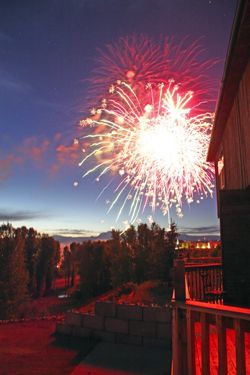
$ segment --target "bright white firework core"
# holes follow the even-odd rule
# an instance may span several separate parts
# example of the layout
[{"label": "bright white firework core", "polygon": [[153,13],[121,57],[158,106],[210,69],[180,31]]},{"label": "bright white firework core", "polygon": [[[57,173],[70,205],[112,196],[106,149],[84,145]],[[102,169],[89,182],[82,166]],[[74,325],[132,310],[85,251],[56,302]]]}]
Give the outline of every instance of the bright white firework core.
[{"label": "bright white firework core", "polygon": [[139,212],[149,205],[154,209],[159,206],[164,214],[174,203],[178,215],[182,215],[181,208],[183,200],[190,203],[195,199],[194,194],[198,197],[203,195],[212,194],[214,170],[212,165],[206,162],[206,154],[209,141],[212,121],[212,113],[205,113],[193,116],[192,112],[191,101],[193,94],[189,91],[181,95],[178,91],[178,86],[172,86],[171,81],[166,89],[163,84],[159,86],[159,91],[150,89],[145,92],[145,96],[150,96],[151,100],[143,105],[133,89],[127,83],[121,83],[116,88],[114,99],[110,100],[108,108],[104,109],[100,120],[95,121],[98,131],[84,138],[91,140],[91,152],[82,160],[81,165],[92,156],[97,158],[98,164],[83,175],[86,176],[90,173],[100,170],[98,178],[110,171],[118,173],[121,179],[115,190],[116,195],[110,206],[110,210],[125,192],[118,218],[125,205],[129,201],[132,222],[137,219]]},{"label": "bright white firework core", "polygon": [[170,122],[163,118],[157,120],[158,123],[153,126],[149,125],[146,129],[144,125],[139,134],[137,143],[138,151],[142,156],[151,159],[151,161],[165,165],[165,166],[177,161],[176,158],[178,156],[182,156],[184,150],[182,150],[183,138],[183,129],[175,125],[173,126]]}]

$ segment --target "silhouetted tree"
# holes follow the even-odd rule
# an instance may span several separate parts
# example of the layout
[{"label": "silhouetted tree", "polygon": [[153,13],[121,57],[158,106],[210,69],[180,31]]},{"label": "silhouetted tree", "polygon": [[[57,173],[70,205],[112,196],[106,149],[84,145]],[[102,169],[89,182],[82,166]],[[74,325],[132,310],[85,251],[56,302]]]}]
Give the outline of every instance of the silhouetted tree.
[{"label": "silhouetted tree", "polygon": [[77,258],[78,247],[77,243],[74,242],[70,244],[71,260],[71,277],[70,282],[71,286],[74,286],[75,282],[75,277],[77,273],[78,269],[78,256]]},{"label": "silhouetted tree", "polygon": [[134,280],[135,282],[140,283],[147,279],[148,269],[148,262],[150,249],[151,239],[151,232],[147,225],[148,224],[139,224],[137,230],[137,236],[138,240],[136,245],[135,248],[135,259]]},{"label": "silhouetted tree", "polygon": [[106,255],[106,243],[101,241],[95,242],[88,241],[84,243],[80,246],[79,252],[80,258],[80,290],[83,298],[88,298],[97,295],[106,291],[110,288],[109,267]]},{"label": "silhouetted tree", "polygon": [[[40,245],[40,236],[37,231],[36,232],[33,228],[29,228],[29,229],[25,231],[24,230],[22,235],[25,239],[25,256],[28,274],[28,288],[30,293],[34,293],[35,289],[36,281],[36,270],[38,258],[38,254]],[[25,232],[25,237],[24,235]]]},{"label": "silhouetted tree", "polygon": [[44,234],[41,239],[40,247],[38,257],[36,270],[36,274],[37,292],[39,296],[45,287],[45,291],[49,291],[51,289],[53,280],[55,275],[55,270],[60,258],[60,248],[59,243],[52,238]]},{"label": "silhouetted tree", "polygon": [[131,273],[132,265],[130,255],[126,243],[121,235],[120,231],[112,230],[112,239],[108,243],[107,250],[109,254],[110,258],[110,277],[112,286],[115,287],[119,286],[128,281],[131,280]]},{"label": "silhouetted tree", "polygon": [[14,230],[10,224],[0,226],[0,318],[5,319],[14,316],[17,312],[20,305],[25,299],[27,295],[27,274],[25,265],[24,246],[24,241],[20,229]]},{"label": "silhouetted tree", "polygon": [[63,252],[63,259],[62,263],[61,268],[63,271],[65,279],[65,285],[68,289],[70,285],[71,270],[72,266],[71,253],[68,247],[69,246],[65,246]]},{"label": "silhouetted tree", "polygon": [[[176,225],[172,223],[169,231],[165,232],[165,229],[154,223],[149,227],[145,224],[140,224],[136,230],[134,226],[130,226],[126,231],[122,233],[117,230],[113,230],[111,240],[104,242],[89,242],[82,244],[76,254],[80,255],[81,259],[80,264],[80,284],[82,295],[85,297],[93,296],[107,289],[110,285],[115,288],[129,281],[133,281],[139,283],[149,279],[160,279],[168,281],[171,268],[173,264],[173,260],[177,238]],[[69,254],[68,250],[65,250],[64,261],[66,265]]]},{"label": "silhouetted tree", "polygon": [[167,269],[166,271],[167,253],[165,237],[165,229],[161,227],[155,223],[152,223],[150,230],[150,242],[148,254],[148,279],[163,279],[166,277]]}]

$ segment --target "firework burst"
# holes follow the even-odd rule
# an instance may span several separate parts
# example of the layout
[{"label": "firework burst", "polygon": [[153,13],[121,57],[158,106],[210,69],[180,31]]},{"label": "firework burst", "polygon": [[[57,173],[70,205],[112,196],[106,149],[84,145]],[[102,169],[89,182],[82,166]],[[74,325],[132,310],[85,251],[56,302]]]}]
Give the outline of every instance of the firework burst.
[{"label": "firework burst", "polygon": [[[145,85],[149,82],[153,85],[158,84],[162,82],[167,84],[171,78],[179,85],[179,91],[184,93],[192,89],[197,100],[200,104],[197,108],[200,113],[209,107],[209,102],[214,96],[214,91],[215,85],[208,73],[211,68],[217,63],[217,60],[204,60],[203,56],[204,50],[198,40],[190,43],[188,37],[177,44],[173,38],[160,38],[156,44],[155,41],[144,36],[135,34],[131,36],[121,37],[113,44],[109,44],[98,50],[98,56],[95,61],[97,67],[93,71],[93,78],[89,79],[91,84],[89,88],[90,97],[94,97],[95,105],[97,98],[107,97],[107,90],[114,82],[123,81],[133,86],[137,93],[141,90],[143,97]],[[93,99],[90,99],[90,103],[93,104]]]},{"label": "firework burst", "polygon": [[147,205],[151,206],[153,211],[159,207],[165,215],[171,206],[175,206],[178,215],[182,216],[182,205],[183,201],[190,203],[195,199],[201,199],[205,196],[212,195],[213,168],[206,160],[206,155],[211,129],[212,113],[194,114],[199,104],[193,105],[193,92],[189,91],[184,92],[171,80],[166,84],[147,84],[142,96],[142,90],[136,91],[131,84],[123,82],[111,87],[111,93],[109,98],[103,102],[101,108],[95,111],[93,116],[81,122],[83,126],[90,125],[93,129],[92,133],[82,138],[89,151],[80,164],[85,165],[90,158],[96,158],[96,165],[85,172],[84,177],[95,172],[97,180],[109,172],[119,176],[119,181],[115,188],[115,195],[110,207],[121,201],[118,218],[126,205],[129,204],[131,221],[134,222]]},{"label": "firework burst", "polygon": [[157,83],[161,82],[162,75],[166,76],[167,68],[166,60],[167,58],[167,49],[163,48],[163,44],[156,44],[153,40],[141,35],[130,35],[132,36],[120,37],[116,43],[107,45],[103,50],[98,50],[99,56],[96,61],[98,67],[94,70],[94,78],[91,80],[92,88],[102,94],[106,93],[107,87],[118,80],[125,81],[131,84],[135,84],[144,85],[148,82]]}]

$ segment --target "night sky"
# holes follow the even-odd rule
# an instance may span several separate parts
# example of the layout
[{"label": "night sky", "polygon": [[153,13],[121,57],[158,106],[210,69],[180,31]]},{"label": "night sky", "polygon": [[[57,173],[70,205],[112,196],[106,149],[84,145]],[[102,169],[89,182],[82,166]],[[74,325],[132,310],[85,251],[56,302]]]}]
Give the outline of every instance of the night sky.
[{"label": "night sky", "polygon": [[[236,1],[230,0],[65,0],[22,1],[3,0],[1,4],[0,19],[0,198],[0,222],[10,222],[16,227],[21,225],[32,226],[41,232],[76,235],[104,232],[113,227],[123,229],[128,219],[126,212],[116,221],[117,207],[107,214],[107,206],[106,197],[96,200],[101,188],[91,176],[86,179],[80,179],[83,172],[78,166],[79,156],[73,143],[73,139],[79,136],[79,120],[88,114],[89,79],[93,74],[94,62],[98,54],[97,49],[103,49],[106,45],[116,42],[117,38],[133,34],[140,34],[156,39],[162,36],[168,36],[179,42],[187,36],[193,41],[201,38],[204,49],[203,59],[219,59],[218,64],[209,72],[214,82],[215,93],[212,108],[214,112],[219,89],[234,14]],[[170,213],[180,230],[202,236],[219,232],[216,208],[216,198],[203,200],[200,204],[193,204],[189,207],[184,205],[184,217],[180,220]],[[152,218],[162,226],[167,226],[167,218],[157,211]],[[149,209],[139,218],[146,223],[151,213]],[[74,181],[79,181],[79,185],[75,188]]]}]

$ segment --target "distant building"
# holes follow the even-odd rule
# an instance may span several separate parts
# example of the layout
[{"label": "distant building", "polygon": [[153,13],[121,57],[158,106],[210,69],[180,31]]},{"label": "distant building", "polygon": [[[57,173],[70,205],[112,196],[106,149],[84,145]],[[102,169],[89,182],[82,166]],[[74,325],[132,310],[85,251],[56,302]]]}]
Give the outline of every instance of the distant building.
[{"label": "distant building", "polygon": [[250,51],[250,0],[239,1],[226,60],[220,95],[218,100],[213,131],[208,153],[208,161],[215,162],[218,204],[218,213],[220,218],[221,230],[222,254],[225,295],[225,303],[232,304],[250,306],[250,63],[249,59]]},{"label": "distant building", "polygon": [[200,241],[201,240],[195,241],[184,241],[180,240],[178,244],[178,249],[184,249],[193,250],[197,249],[210,250],[216,249],[221,244],[220,241],[211,241],[213,240],[207,241],[206,240]]}]

